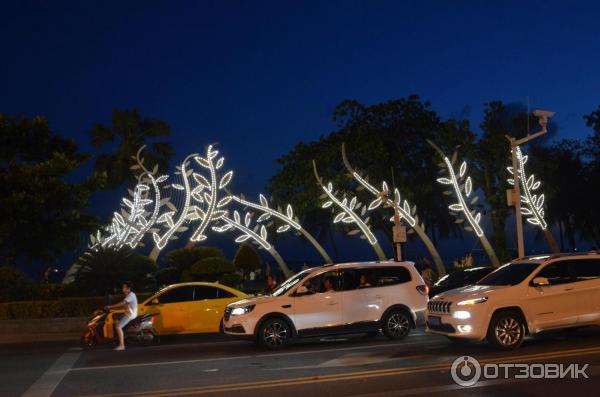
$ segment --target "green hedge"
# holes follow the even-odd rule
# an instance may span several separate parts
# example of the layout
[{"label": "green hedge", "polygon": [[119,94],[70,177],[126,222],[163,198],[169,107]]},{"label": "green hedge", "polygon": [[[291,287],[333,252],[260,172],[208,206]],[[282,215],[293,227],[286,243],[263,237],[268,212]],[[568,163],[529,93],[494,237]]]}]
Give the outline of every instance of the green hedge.
[{"label": "green hedge", "polygon": [[[0,303],[0,320],[21,319],[48,318],[75,317],[85,317],[90,316],[94,311],[102,308],[106,303],[106,297],[85,297],[81,298],[64,298],[56,300],[34,301],[24,301]],[[138,302],[140,303],[148,298],[150,294],[138,294]],[[123,298],[121,296],[110,297],[109,302],[113,303],[118,301]]]}]

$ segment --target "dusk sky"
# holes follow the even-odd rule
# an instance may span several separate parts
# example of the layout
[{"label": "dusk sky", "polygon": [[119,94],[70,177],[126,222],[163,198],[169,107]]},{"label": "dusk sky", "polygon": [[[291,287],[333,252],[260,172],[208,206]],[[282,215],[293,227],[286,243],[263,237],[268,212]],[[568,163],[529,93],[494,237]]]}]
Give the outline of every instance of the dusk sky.
[{"label": "dusk sky", "polygon": [[146,116],[164,119],[173,127],[171,140],[177,152],[175,159],[180,159],[191,151],[201,151],[207,144],[218,141],[236,175],[233,187],[253,194],[262,190],[267,180],[276,170],[275,159],[289,151],[296,142],[313,140],[335,128],[330,118],[333,107],[343,99],[354,99],[369,104],[415,94],[428,101],[444,117],[468,117],[477,132],[484,102],[498,99],[507,102],[526,102],[529,96],[531,107],[553,110],[560,129],[557,137],[582,137],[591,133],[581,118],[600,104],[600,59],[598,25],[599,3],[590,1],[415,1],[387,2],[381,1],[309,2],[291,1],[101,2],[17,1],[3,4],[0,14],[0,43],[2,49],[0,111],[9,115],[46,115],[54,131],[75,138],[83,150],[93,152],[86,135],[94,122],[108,123],[112,108],[138,108]]}]

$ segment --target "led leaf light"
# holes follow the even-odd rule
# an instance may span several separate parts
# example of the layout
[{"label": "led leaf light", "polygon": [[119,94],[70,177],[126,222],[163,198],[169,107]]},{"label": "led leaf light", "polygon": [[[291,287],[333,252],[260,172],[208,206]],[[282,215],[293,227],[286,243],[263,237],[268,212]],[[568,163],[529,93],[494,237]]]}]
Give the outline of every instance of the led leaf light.
[{"label": "led leaf light", "polygon": [[[324,185],[321,178],[318,173],[316,164],[313,160],[313,170],[320,187],[325,192],[323,197],[327,200],[322,204],[322,208],[337,208],[340,212],[334,215],[333,223],[355,224],[358,228],[350,231],[348,234],[353,235],[361,233],[361,237],[367,239],[375,251],[380,260],[386,260],[386,257],[378,242],[376,237],[368,225],[370,218],[368,215],[364,220],[355,211],[360,210],[363,217],[369,209],[361,203],[354,197],[349,199],[345,195],[342,199],[338,198],[331,182]],[[375,207],[379,205],[371,203],[371,206]]]},{"label": "led leaf light", "polygon": [[[527,216],[526,220],[531,224],[538,226],[543,230],[547,229],[547,224],[544,218],[545,213],[544,206],[544,201],[545,197],[543,193],[535,193],[541,187],[541,182],[536,180],[535,176],[532,174],[528,176],[525,169],[525,165],[528,160],[528,155],[523,155],[520,148],[516,146],[516,152],[518,164],[518,177],[523,193],[521,196],[521,214]],[[514,186],[514,179],[510,178],[506,180],[510,185]],[[512,167],[507,167],[508,172],[514,176],[514,171]]]}]

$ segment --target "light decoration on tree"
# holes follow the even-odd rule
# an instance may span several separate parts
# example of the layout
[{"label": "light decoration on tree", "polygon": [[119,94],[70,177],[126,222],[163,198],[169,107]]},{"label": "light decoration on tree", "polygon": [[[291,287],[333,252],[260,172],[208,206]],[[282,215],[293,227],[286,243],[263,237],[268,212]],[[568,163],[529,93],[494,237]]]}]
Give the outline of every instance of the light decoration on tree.
[{"label": "light decoration on tree", "polygon": [[293,207],[289,203],[284,214],[281,210],[276,210],[269,207],[269,203],[267,199],[263,194],[259,194],[259,198],[260,204],[255,203],[245,200],[245,198],[232,195],[232,199],[240,204],[250,208],[253,208],[263,212],[256,221],[259,223],[269,220],[272,216],[285,223],[277,228],[277,233],[283,233],[293,228],[299,232],[302,230],[302,226],[298,222],[298,218],[294,216]]},{"label": "light decoration on tree", "polygon": [[[545,213],[544,204],[545,197],[543,193],[539,194],[533,193],[540,188],[541,182],[536,180],[534,175],[532,174],[528,176],[525,169],[525,165],[528,160],[528,156],[523,154],[520,148],[516,146],[516,153],[518,164],[519,181],[523,191],[523,195],[521,195],[521,214],[527,216],[526,220],[531,224],[538,226],[543,230],[547,230],[547,224],[544,218]],[[514,178],[510,178],[506,180],[510,185],[514,186]],[[514,175],[513,167],[507,167],[508,172],[512,175]]]},{"label": "light decoration on tree", "polygon": [[293,275],[283,259],[268,240],[268,232],[266,226],[257,222],[252,226],[253,212],[245,212],[243,218],[237,210],[234,210],[231,218],[228,213],[220,218],[222,225],[216,225],[211,227],[212,230],[219,233],[236,230],[242,233],[235,239],[235,243],[242,243],[249,240],[255,243],[258,247],[266,250],[275,260],[286,277]]},{"label": "light decoration on tree", "polygon": [[[140,155],[146,146],[142,146],[132,158],[138,162],[130,168],[134,170],[140,169],[144,171],[137,177],[138,181],[133,190],[128,189],[129,197],[122,198],[122,207],[120,212],[114,212],[111,222],[105,229],[106,235],[99,230],[91,238],[91,248],[93,249],[98,246],[120,248],[126,245],[132,248],[142,245],[142,240],[146,233],[150,232],[157,219],[161,207],[169,202],[169,197],[161,199],[160,183],[165,182],[168,178],[167,174],[155,178],[158,168],[157,164],[151,172],[144,165],[144,158]],[[148,205],[153,205],[152,211],[145,210]],[[154,197],[150,198],[150,193],[154,191]]]},{"label": "light decoration on tree", "polygon": [[[448,207],[452,215],[456,217],[456,223],[461,224],[466,218],[468,225],[463,226],[465,230],[475,233],[479,239],[491,262],[494,267],[499,267],[500,263],[494,250],[480,225],[481,217],[481,213],[471,209],[469,205],[475,205],[478,200],[478,196],[474,195],[470,198],[473,192],[473,183],[471,177],[466,174],[467,168],[467,164],[464,160],[458,168],[458,174],[454,168],[458,155],[456,150],[450,160],[440,148],[428,139],[428,143],[442,156],[443,162],[439,164],[440,172],[448,176],[437,178],[437,182],[441,184],[451,186],[453,191],[445,191],[444,194],[449,195],[454,194],[458,202],[452,204]],[[462,218],[458,217],[460,213],[464,214]]]},{"label": "light decoration on tree", "polygon": [[[464,218],[468,221],[470,228],[466,225],[465,229],[474,232],[478,237],[482,237],[484,233],[480,225],[481,213],[470,209],[467,201],[473,190],[473,186],[471,177],[466,175],[467,164],[464,160],[459,167],[458,177],[449,158],[444,155],[443,160],[449,177],[441,177],[437,179],[437,182],[444,185],[451,185],[453,189],[458,202],[452,204],[448,207],[455,215],[462,212]],[[477,200],[476,196],[471,200],[471,204],[475,204]]]},{"label": "light decoration on tree", "polygon": [[[313,169],[315,177],[324,193],[322,197],[327,200],[321,205],[323,209],[336,207],[341,211],[336,214],[335,209],[333,223],[336,224],[340,223],[349,225],[354,224],[358,228],[349,231],[347,235],[355,235],[360,233],[360,238],[367,239],[373,248],[380,260],[385,260],[387,259],[376,237],[369,227],[370,215],[363,220],[362,216],[365,216],[369,209],[359,201],[356,196],[349,198],[345,195],[341,199],[337,197],[337,192],[334,190],[332,182],[329,182],[325,185],[317,170],[316,164],[313,160]],[[360,216],[354,211],[361,210]],[[372,202],[371,205],[375,206]]]},{"label": "light decoration on tree", "polygon": [[[350,224],[354,223],[359,229],[352,230],[350,233],[355,234],[362,232],[365,238],[373,245],[377,244],[377,239],[370,229],[368,225],[370,217],[365,218],[365,221],[353,211],[358,210],[363,205],[357,199],[356,195],[349,200],[344,194],[343,200],[338,199],[333,189],[333,185],[330,181],[326,186],[322,186],[322,188],[328,198],[329,199],[322,204],[322,208],[328,208],[335,204],[341,211],[334,216],[333,223],[337,223],[341,222],[346,224]],[[367,209],[364,205],[361,211],[361,215],[365,215]],[[370,210],[377,207],[372,202],[368,209]]]},{"label": "light decoration on tree", "polygon": [[325,250],[311,234],[302,227],[297,216],[294,215],[293,207],[289,203],[286,207],[285,212],[279,207],[276,209],[270,208],[269,201],[263,194],[259,194],[259,203],[252,202],[245,199],[244,195],[236,196],[231,194],[232,200],[246,207],[261,211],[262,213],[258,218],[256,222],[259,223],[263,223],[268,221],[273,218],[278,220],[283,223],[283,225],[279,225],[276,230],[277,233],[284,233],[291,230],[295,231],[298,234],[302,235],[311,243],[324,259],[326,263],[334,263]]},{"label": "light decoration on tree", "polygon": [[379,190],[372,185],[365,179],[356,172],[355,171],[351,173],[355,180],[369,192],[377,197],[369,204],[368,210],[373,210],[377,208],[382,204],[389,207],[394,208],[399,212],[401,219],[403,219],[412,227],[416,226],[417,220],[413,214],[416,210],[416,206],[411,210],[410,205],[406,199],[402,201],[398,188],[394,189],[394,198],[393,200],[389,198],[389,188],[387,182],[383,180],[381,190]]},{"label": "light decoration on tree", "polygon": [[400,217],[412,227],[407,233],[415,232],[423,242],[430,254],[436,266],[437,271],[440,276],[445,275],[445,267],[440,255],[433,243],[425,231],[425,223],[419,224],[416,205],[410,206],[407,200],[401,201],[400,193],[398,189],[394,189],[394,199],[389,199],[389,190],[387,182],[382,182],[382,190],[378,190],[375,186],[368,181],[368,177],[363,177],[355,169],[350,162],[346,153],[345,143],[342,143],[342,159],[347,170],[363,189],[367,191],[376,197],[382,198],[384,206],[394,208],[398,213]]},{"label": "light decoration on tree", "polygon": [[[205,232],[211,223],[221,219],[228,213],[224,209],[232,199],[228,194],[220,198],[219,193],[224,190],[233,177],[233,171],[229,171],[220,176],[216,173],[224,165],[224,157],[219,157],[219,151],[213,149],[213,145],[209,145],[203,158],[198,154],[192,154],[186,157],[178,168],[177,174],[181,175],[182,183],[172,183],[172,188],[183,192],[184,196],[183,206],[176,219],[172,218],[178,214],[176,210],[165,212],[159,216],[157,223],[166,225],[166,231],[160,236],[157,232],[153,235],[156,246],[160,249],[164,248],[169,240],[176,239],[175,234],[187,230],[185,223],[200,221],[189,240],[195,243],[207,239]],[[208,172],[208,178],[203,175],[191,166],[192,159],[204,170]]]}]

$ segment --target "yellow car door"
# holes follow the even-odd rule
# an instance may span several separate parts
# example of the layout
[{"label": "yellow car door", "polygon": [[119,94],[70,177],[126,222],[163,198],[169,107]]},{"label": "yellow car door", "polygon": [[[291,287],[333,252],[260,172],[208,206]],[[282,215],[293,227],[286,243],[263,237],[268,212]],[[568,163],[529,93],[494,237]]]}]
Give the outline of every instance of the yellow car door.
[{"label": "yellow car door", "polygon": [[158,302],[152,306],[156,309],[151,311],[160,313],[155,319],[154,325],[159,334],[175,334],[193,332],[190,325],[190,304],[193,303],[194,286],[185,285],[168,289],[156,297]]},{"label": "yellow car door", "polygon": [[195,285],[194,300],[190,315],[190,323],[195,332],[211,333],[220,331],[220,326],[223,316],[225,308],[228,304],[240,299],[234,294],[224,289],[217,286],[203,285]]},{"label": "yellow car door", "polygon": [[206,333],[219,331],[219,325],[224,309],[224,307],[221,312],[221,317],[219,317],[219,305],[217,304],[218,292],[218,288],[213,286],[203,285],[195,285],[194,301],[190,311],[190,324],[194,332]]}]

